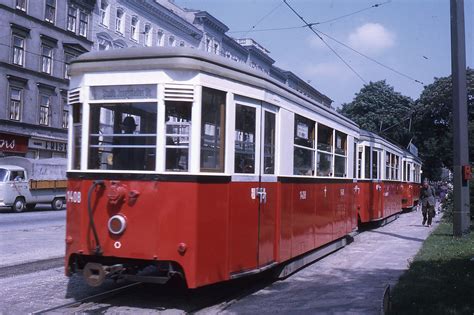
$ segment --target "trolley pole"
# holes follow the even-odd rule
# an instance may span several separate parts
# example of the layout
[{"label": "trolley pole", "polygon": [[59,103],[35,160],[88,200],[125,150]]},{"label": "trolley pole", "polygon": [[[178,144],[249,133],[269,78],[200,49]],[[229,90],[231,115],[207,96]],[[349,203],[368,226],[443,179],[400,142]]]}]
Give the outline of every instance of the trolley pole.
[{"label": "trolley pole", "polygon": [[454,213],[453,232],[454,236],[459,237],[470,232],[470,208],[468,175],[464,172],[469,164],[469,148],[467,126],[468,126],[466,70],[465,35],[464,6],[464,0],[451,0],[451,48],[452,70],[453,100],[453,132],[454,154],[453,162],[454,176],[453,180],[454,188]]}]

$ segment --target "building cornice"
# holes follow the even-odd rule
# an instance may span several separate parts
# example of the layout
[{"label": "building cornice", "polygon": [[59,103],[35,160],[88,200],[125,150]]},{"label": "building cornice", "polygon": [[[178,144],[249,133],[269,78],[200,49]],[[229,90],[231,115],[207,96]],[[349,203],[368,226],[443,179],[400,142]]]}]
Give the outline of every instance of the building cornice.
[{"label": "building cornice", "polygon": [[159,3],[152,0],[146,0],[126,1],[120,0],[118,2],[123,3],[124,6],[133,7],[138,10],[146,12],[158,19],[170,25],[194,38],[199,40],[203,37],[203,32],[199,29],[169,9],[165,7]]},{"label": "building cornice", "polygon": [[35,76],[40,78],[56,82],[67,85],[69,84],[69,80],[53,76],[37,71],[36,71],[26,68],[21,67],[4,62],[0,61],[0,67],[2,67],[15,71],[23,73],[21,74],[27,73]]},{"label": "building cornice", "polygon": [[236,40],[226,35],[224,35],[223,40],[224,43],[238,51],[244,55],[248,56],[248,50],[235,41]]},{"label": "building cornice", "polygon": [[226,33],[229,29],[226,25],[211,15],[206,11],[197,11],[199,12],[195,13],[195,18],[205,25],[214,29],[222,33]]}]

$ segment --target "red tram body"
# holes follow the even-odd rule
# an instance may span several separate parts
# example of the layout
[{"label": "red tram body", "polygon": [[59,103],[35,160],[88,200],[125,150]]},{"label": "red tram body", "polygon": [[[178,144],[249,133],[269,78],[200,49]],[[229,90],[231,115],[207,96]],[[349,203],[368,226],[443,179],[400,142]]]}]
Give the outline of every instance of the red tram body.
[{"label": "red tram body", "polygon": [[[383,219],[401,211],[404,182],[399,177],[403,151],[379,137],[360,130],[354,123],[317,101],[301,95],[265,74],[226,59],[189,49],[137,48],[84,54],[71,64],[70,112],[66,245],[66,274],[83,273],[89,285],[99,285],[108,277],[163,283],[175,276],[182,277],[190,289],[259,272],[284,262],[283,274],[288,274],[313,259],[345,245],[345,237],[361,223]],[[382,161],[386,156],[388,177],[382,179]],[[127,122],[131,125],[132,132],[126,132]],[[119,157],[127,152],[125,163]]]}]

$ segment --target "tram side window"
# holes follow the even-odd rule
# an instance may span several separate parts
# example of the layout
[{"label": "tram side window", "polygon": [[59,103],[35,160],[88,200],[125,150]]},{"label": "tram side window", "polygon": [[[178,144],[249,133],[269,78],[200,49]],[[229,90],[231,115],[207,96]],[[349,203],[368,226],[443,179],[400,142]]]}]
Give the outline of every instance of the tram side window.
[{"label": "tram side window", "polygon": [[116,170],[155,170],[156,140],[156,103],[122,103],[118,104],[99,104],[91,106],[90,124],[89,157],[89,169]]},{"label": "tram side window", "polygon": [[225,92],[203,87],[202,96],[202,106],[201,129],[201,154],[200,167],[202,172],[224,172],[225,144],[225,124],[226,94]]},{"label": "tram side window", "polygon": [[264,121],[264,166],[264,174],[275,174],[275,146],[276,138],[275,140],[276,134],[276,114],[266,111],[265,110]]},{"label": "tram side window", "polygon": [[237,104],[236,107],[235,134],[235,162],[234,169],[235,173],[255,173],[255,144],[256,136],[255,132],[256,128],[256,109],[252,107]]},{"label": "tram side window", "polygon": [[391,154],[388,152],[386,152],[386,156],[385,163],[386,161],[385,179],[391,179]]},{"label": "tram side window", "polygon": [[72,168],[76,170],[80,169],[81,148],[82,130],[82,103],[76,103],[72,105],[73,123],[73,143],[72,164]]},{"label": "tram side window", "polygon": [[166,101],[165,106],[166,143],[166,171],[188,171],[189,163],[189,146],[191,123],[191,113],[192,103],[186,102],[170,101]]},{"label": "tram side window", "polygon": [[315,122],[304,117],[295,114],[294,135],[294,175],[314,175],[314,160],[315,132]]},{"label": "tram side window", "polygon": [[332,176],[333,162],[333,129],[321,124],[318,124],[318,128],[317,159],[317,176]]},{"label": "tram side window", "polygon": [[334,175],[337,177],[346,177],[347,151],[347,135],[338,131],[335,131],[335,160]]},{"label": "tram side window", "polygon": [[362,165],[363,153],[364,147],[362,146],[358,146],[358,150],[357,165],[357,178],[361,179],[362,177]]},{"label": "tram side window", "polygon": [[372,179],[377,179],[379,178],[378,169],[378,160],[379,152],[376,150],[372,150]]},{"label": "tram side window", "polygon": [[410,182],[413,180],[409,177],[411,177],[411,163],[407,163],[406,177],[406,181],[409,182]]},{"label": "tram side window", "polygon": [[365,157],[364,164],[365,168],[364,177],[366,179],[371,179],[370,170],[371,172],[370,168],[371,164],[370,163],[371,150],[370,146],[365,146]]}]

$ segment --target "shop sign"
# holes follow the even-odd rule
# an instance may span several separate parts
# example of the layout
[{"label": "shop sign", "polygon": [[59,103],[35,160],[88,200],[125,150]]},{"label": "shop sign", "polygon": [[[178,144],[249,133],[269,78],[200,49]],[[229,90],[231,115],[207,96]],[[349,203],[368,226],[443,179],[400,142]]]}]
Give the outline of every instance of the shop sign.
[{"label": "shop sign", "polygon": [[91,100],[108,100],[131,99],[157,99],[157,86],[152,84],[147,85],[127,85],[105,86],[97,86],[91,87]]},{"label": "shop sign", "polygon": [[28,138],[26,137],[15,135],[0,133],[0,152],[26,153],[28,149]]},{"label": "shop sign", "polygon": [[67,144],[63,142],[44,140],[34,139],[30,139],[28,144],[30,148],[46,150],[60,152],[66,152],[67,150]]}]

